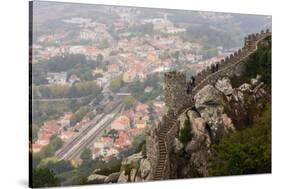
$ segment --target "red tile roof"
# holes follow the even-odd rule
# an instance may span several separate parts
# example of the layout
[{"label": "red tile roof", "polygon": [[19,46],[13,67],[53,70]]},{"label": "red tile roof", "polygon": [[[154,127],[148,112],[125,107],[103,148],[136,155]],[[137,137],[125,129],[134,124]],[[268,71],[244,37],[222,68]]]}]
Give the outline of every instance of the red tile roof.
[{"label": "red tile roof", "polygon": [[58,121],[53,120],[45,122],[42,128],[44,132],[55,134],[59,131],[60,127],[60,125],[56,122]]},{"label": "red tile roof", "polygon": [[127,128],[128,126],[129,128],[130,121],[128,117],[123,115],[124,116],[121,116],[114,120],[111,125],[112,128],[118,130],[123,130]]},{"label": "red tile roof", "polygon": [[136,108],[136,111],[139,112],[146,112],[147,114],[148,110],[148,105],[140,103],[139,103]]}]

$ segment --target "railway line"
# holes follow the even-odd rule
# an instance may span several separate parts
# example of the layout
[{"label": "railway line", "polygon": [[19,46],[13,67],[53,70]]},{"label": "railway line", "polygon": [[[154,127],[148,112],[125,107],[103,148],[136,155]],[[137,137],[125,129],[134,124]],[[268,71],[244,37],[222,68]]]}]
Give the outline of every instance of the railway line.
[{"label": "railway line", "polygon": [[60,159],[63,159],[68,160],[72,158],[78,158],[81,152],[93,142],[102,132],[106,127],[108,127],[113,120],[118,114],[122,108],[123,107],[122,103],[122,99],[118,99],[115,105],[109,110],[104,113],[101,114],[92,121],[85,126],[83,130],[76,136],[68,142],[60,149],[55,153],[55,156]]}]

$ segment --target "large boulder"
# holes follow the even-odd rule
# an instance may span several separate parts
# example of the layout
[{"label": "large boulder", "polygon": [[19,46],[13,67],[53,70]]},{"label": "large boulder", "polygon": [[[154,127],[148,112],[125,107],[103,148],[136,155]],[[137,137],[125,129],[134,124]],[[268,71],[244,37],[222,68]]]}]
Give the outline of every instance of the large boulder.
[{"label": "large boulder", "polygon": [[136,173],[139,167],[139,163],[140,161],[143,157],[141,153],[142,152],[134,154],[130,156],[129,156],[122,161],[121,165],[121,169],[120,175],[118,179],[118,183],[130,182],[134,182],[135,181]]},{"label": "large boulder", "polygon": [[140,176],[142,180],[140,181],[147,181],[151,179],[152,177],[152,170],[150,162],[149,163],[148,159],[141,159],[140,164],[140,169],[139,167],[140,175]]},{"label": "large boulder", "polygon": [[252,86],[250,84],[246,83],[245,83],[241,85],[238,89],[244,93],[252,93]]},{"label": "large boulder", "polygon": [[209,149],[205,148],[201,150],[199,150],[191,154],[187,165],[182,169],[182,175],[185,175],[183,176],[191,178],[198,177],[204,177],[208,176],[208,150]]},{"label": "large boulder", "polygon": [[231,112],[227,115],[230,115],[232,121],[236,128],[243,127],[249,124],[259,112],[261,112],[264,107],[265,102],[266,91],[264,88],[264,83],[259,81],[261,79],[259,75],[257,75],[257,77],[251,79],[251,84],[245,83],[233,90],[232,94],[228,97],[229,108],[229,112]]},{"label": "large boulder", "polygon": [[87,180],[88,180],[89,183],[96,184],[101,184],[105,183],[105,178],[106,180],[107,176],[96,174],[94,173],[90,175]]},{"label": "large boulder", "polygon": [[251,85],[256,86],[259,82],[256,78],[252,78],[250,81]]},{"label": "large boulder", "polygon": [[206,128],[206,123],[204,119],[200,117],[199,113],[193,110],[188,110],[180,115],[178,119],[180,123],[180,135],[182,132],[186,132],[186,130],[183,130],[185,126],[186,122],[188,122],[190,127],[190,131],[191,137],[190,141],[184,144],[183,154],[181,153],[183,144],[175,137],[174,144],[174,150],[175,154],[179,154],[181,156],[185,156],[185,158],[181,160],[180,167],[181,171],[180,173],[182,177],[190,177],[207,176],[208,172],[207,167],[208,152],[208,148],[211,143],[211,140],[208,132]]},{"label": "large boulder", "polygon": [[218,90],[222,92],[226,95],[231,95],[233,90],[232,86],[230,82],[230,79],[226,77],[225,77],[221,79],[220,79],[216,82],[215,86]]},{"label": "large boulder", "polygon": [[257,75],[256,78],[252,78],[250,82],[251,82],[251,85],[255,87],[256,86],[260,83],[261,77],[261,75]]},{"label": "large boulder", "polygon": [[226,98],[224,97],[223,93],[216,89],[214,86],[210,85],[207,85],[200,90],[197,93],[194,97],[195,103],[195,108],[198,110],[204,109],[207,107],[214,105],[214,106],[219,105],[224,105],[225,103]]},{"label": "large boulder", "polygon": [[206,127],[206,123],[204,119],[201,117],[200,117],[198,113],[192,110],[189,110],[187,113],[188,119],[190,122],[191,128],[192,140],[186,145],[185,150],[187,153],[191,153],[194,151],[200,150],[200,147],[203,146],[209,147],[210,143],[211,145],[211,140],[208,132]]},{"label": "large boulder", "polygon": [[114,172],[116,173],[112,173],[107,176],[104,181],[106,183],[116,183],[117,182],[120,175],[120,172]]},{"label": "large boulder", "polygon": [[184,146],[179,139],[175,137],[173,145],[175,145],[173,147],[174,151],[176,154],[180,154],[183,150]]},{"label": "large boulder", "polygon": [[152,177],[152,168],[150,162],[142,156],[142,154],[141,152],[132,155],[126,158],[122,161],[122,163],[120,171],[120,175],[118,179],[118,183],[133,182],[149,181]]},{"label": "large boulder", "polygon": [[225,121],[227,116],[227,114],[225,114],[225,110],[229,107],[226,96],[220,91],[213,86],[211,85],[207,85],[199,91],[198,92],[194,97],[195,101],[195,107],[196,109],[199,113],[201,117],[206,123],[210,130],[211,138],[213,142],[219,142],[225,134],[229,132],[229,129],[234,130],[233,124],[229,121]]}]

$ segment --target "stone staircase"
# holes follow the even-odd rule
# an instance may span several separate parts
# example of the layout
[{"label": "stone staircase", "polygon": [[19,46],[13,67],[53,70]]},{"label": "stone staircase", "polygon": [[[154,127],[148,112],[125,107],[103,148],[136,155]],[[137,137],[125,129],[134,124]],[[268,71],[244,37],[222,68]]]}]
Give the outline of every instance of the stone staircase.
[{"label": "stone staircase", "polygon": [[166,167],[167,155],[168,155],[166,145],[165,143],[169,129],[168,125],[164,124],[165,125],[160,125],[162,126],[158,135],[159,139],[159,157],[156,168],[154,178],[154,180],[160,180],[164,178],[164,175]]}]

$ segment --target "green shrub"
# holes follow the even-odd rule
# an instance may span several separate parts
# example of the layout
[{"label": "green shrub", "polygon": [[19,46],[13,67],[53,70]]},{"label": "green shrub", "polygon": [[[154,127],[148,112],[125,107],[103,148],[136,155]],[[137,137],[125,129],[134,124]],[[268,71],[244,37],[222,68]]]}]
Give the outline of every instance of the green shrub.
[{"label": "green shrub", "polygon": [[184,128],[180,130],[179,137],[180,141],[184,144],[186,144],[190,141],[191,141],[192,138],[191,127],[190,121],[188,120],[189,119],[185,120],[184,124]]},{"label": "green shrub", "polygon": [[32,174],[32,180],[31,187],[48,187],[57,186],[59,185],[59,181],[55,176],[54,172],[46,168],[47,169],[39,168],[35,168],[37,169],[33,169]]}]

